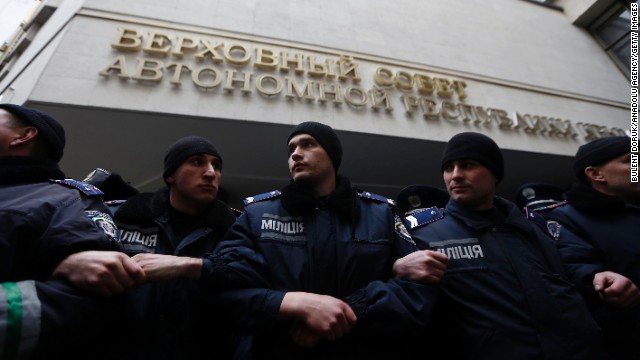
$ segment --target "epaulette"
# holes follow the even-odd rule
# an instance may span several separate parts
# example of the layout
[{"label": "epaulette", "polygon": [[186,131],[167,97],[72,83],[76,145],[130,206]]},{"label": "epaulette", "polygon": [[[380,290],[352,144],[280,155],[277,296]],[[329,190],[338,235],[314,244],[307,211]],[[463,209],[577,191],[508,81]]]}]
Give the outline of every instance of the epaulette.
[{"label": "epaulette", "polygon": [[554,209],[568,204],[569,203],[565,200],[551,205],[545,206],[538,208],[536,208],[533,210],[537,212],[542,211],[546,211]]},{"label": "epaulette", "polygon": [[93,185],[88,183],[72,179],[51,179],[50,182],[55,183],[69,187],[74,188],[78,190],[86,196],[103,196],[104,194],[100,189]]},{"label": "epaulette", "polygon": [[423,209],[403,218],[403,222],[408,229],[412,229],[440,220],[444,219],[444,214],[435,206],[433,207]]},{"label": "epaulette", "polygon": [[[525,213],[528,220],[538,226],[545,232],[551,236],[556,240],[559,238],[562,226],[558,222],[554,220],[546,220],[543,215],[538,213],[539,209],[531,210],[525,209]],[[549,209],[559,207],[567,204],[566,200],[561,203],[554,204],[544,208],[545,209]]]},{"label": "epaulette", "polygon": [[104,201],[104,204],[108,206],[116,206],[124,204],[127,200],[125,199],[123,200],[112,200]]},{"label": "epaulette", "polygon": [[536,209],[535,211],[531,210],[525,208],[525,214],[528,220],[537,225],[546,231],[546,219],[540,214],[539,214]]},{"label": "epaulette", "polygon": [[235,216],[238,217],[243,214],[243,211],[232,207],[230,207],[230,209]]},{"label": "epaulette", "polygon": [[394,206],[396,205],[395,200],[391,199],[375,194],[368,192],[364,191],[362,192],[358,192],[358,194],[361,198],[374,200],[379,202],[386,203],[389,205]]},{"label": "epaulette", "polygon": [[279,197],[281,195],[281,191],[275,190],[270,192],[257,195],[245,198],[243,201],[245,206],[258,202],[262,201]]}]

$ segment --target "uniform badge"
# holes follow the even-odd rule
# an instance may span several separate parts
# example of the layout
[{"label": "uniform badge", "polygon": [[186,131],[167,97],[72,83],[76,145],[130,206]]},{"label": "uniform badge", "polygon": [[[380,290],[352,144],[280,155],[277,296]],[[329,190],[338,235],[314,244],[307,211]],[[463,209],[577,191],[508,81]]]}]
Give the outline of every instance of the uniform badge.
[{"label": "uniform badge", "polygon": [[416,245],[410,234],[402,221],[399,216],[395,215],[395,223],[394,225],[396,234],[401,238],[409,242],[414,245]]},{"label": "uniform badge", "polygon": [[112,219],[110,215],[102,212],[91,210],[84,211],[91,221],[109,237],[113,240],[117,240],[117,227]]},{"label": "uniform badge", "polygon": [[549,232],[553,237],[556,240],[558,240],[561,232],[562,225],[556,221],[550,220],[548,220],[546,225]]}]

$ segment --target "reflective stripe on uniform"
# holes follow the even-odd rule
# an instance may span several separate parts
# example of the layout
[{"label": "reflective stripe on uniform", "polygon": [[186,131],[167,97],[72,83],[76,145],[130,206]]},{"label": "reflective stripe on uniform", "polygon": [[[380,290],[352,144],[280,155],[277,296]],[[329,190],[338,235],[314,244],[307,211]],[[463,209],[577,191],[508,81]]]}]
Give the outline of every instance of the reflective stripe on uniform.
[{"label": "reflective stripe on uniform", "polygon": [[24,281],[17,283],[3,283],[0,287],[0,360],[5,360],[21,358],[27,358],[30,353],[34,350],[37,344],[40,332],[41,310],[41,305],[36,293],[35,281]]}]

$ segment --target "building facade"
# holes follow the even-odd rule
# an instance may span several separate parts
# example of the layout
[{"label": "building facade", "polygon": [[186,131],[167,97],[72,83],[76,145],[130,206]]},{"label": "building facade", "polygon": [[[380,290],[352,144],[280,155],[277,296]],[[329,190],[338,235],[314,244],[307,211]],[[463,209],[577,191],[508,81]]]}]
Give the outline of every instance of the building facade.
[{"label": "building facade", "polygon": [[97,166],[120,174],[139,189],[153,191],[162,185],[162,158],[167,147],[181,136],[196,134],[210,138],[224,156],[223,187],[231,205],[239,208],[243,197],[279,188],[288,180],[285,140],[291,126],[309,119],[325,123],[337,129],[346,149],[341,171],[359,187],[392,198],[405,186],[420,183],[441,187],[440,155],[447,140],[460,131],[479,131],[494,138],[506,155],[506,177],[498,188],[499,194],[513,200],[517,188],[524,182],[545,182],[564,187],[574,181],[570,164],[579,145],[602,136],[625,134],[629,129],[629,74],[625,59],[629,46],[628,4],[610,0],[499,0],[439,1],[329,0],[324,2],[256,0],[187,1],[173,0],[47,0],[39,3],[0,51],[0,102],[23,104],[51,113],[66,127],[68,142],[61,166],[71,178],[82,178]]}]

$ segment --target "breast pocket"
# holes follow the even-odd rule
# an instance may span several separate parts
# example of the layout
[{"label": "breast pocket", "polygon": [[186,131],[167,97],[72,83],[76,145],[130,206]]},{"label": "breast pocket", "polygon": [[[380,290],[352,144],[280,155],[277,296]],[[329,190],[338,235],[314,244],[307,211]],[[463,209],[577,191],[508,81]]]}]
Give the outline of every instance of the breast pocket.
[{"label": "breast pocket", "polygon": [[345,252],[346,262],[346,267],[350,269],[354,272],[365,272],[373,279],[387,276],[394,253],[391,240],[384,238],[361,240],[359,239],[350,241],[348,248]]}]

